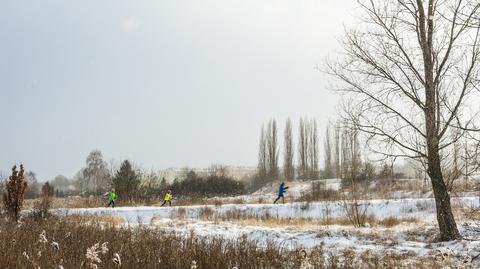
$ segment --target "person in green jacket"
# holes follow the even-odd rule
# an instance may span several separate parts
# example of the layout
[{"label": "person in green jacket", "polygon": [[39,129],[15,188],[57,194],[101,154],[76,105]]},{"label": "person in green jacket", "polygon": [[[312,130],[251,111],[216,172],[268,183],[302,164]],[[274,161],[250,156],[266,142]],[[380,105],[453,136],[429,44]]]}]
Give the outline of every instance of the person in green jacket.
[{"label": "person in green jacket", "polygon": [[115,189],[111,188],[113,189],[109,192],[107,194],[109,202],[107,206],[108,207],[112,206],[113,209],[115,206],[115,202],[117,198],[117,193],[116,195]]},{"label": "person in green jacket", "polygon": [[164,201],[161,206],[162,208],[168,201],[170,207],[172,205],[171,203],[172,197],[173,199],[172,192],[171,190],[168,190],[166,194],[165,193]]}]

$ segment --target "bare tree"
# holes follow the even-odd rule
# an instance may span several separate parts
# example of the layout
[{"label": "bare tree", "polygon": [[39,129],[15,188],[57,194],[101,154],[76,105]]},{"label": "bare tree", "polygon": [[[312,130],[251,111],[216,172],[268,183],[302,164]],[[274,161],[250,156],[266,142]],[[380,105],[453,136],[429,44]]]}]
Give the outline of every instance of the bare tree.
[{"label": "bare tree", "polygon": [[338,178],[342,177],[341,176],[341,161],[340,142],[340,126],[338,122],[335,124],[334,133],[334,156],[335,172],[335,176]]},{"label": "bare tree", "polygon": [[311,166],[312,162],[311,161],[312,154],[311,149],[311,145],[312,139],[309,137],[312,135],[312,131],[310,121],[306,118],[300,118],[300,121],[298,131],[299,135],[298,140],[298,161],[299,175],[304,181],[310,177],[312,169]]},{"label": "bare tree", "polygon": [[265,134],[264,125],[262,125],[260,135],[259,143],[258,160],[258,168],[257,166],[258,172],[258,176],[260,180],[265,180],[267,176],[267,150]]},{"label": "bare tree", "polygon": [[347,179],[350,175],[349,170],[350,172],[351,157],[349,148],[350,142],[350,138],[349,134],[346,130],[345,127],[341,127],[340,132],[341,140],[340,147],[341,165],[340,170],[340,174],[339,178],[343,180]]},{"label": "bare tree", "polygon": [[308,136],[307,127],[308,123],[302,118],[300,118],[299,127],[298,154],[298,158],[299,166],[298,164],[299,172],[299,177],[304,180],[307,178],[308,174],[308,139],[307,134]]},{"label": "bare tree", "polygon": [[[363,12],[363,21],[356,28],[346,33],[343,58],[333,63],[328,63],[328,72],[337,77],[339,82],[338,89],[347,94],[350,104],[348,114],[358,114],[357,125],[361,131],[368,135],[368,145],[375,153],[426,160],[427,172],[431,180],[435,200],[441,241],[461,238],[451,209],[450,198],[443,174],[441,152],[452,146],[455,141],[470,133],[479,131],[475,121],[476,112],[468,108],[479,108],[473,104],[480,87],[479,71],[480,43],[480,3],[476,0],[448,0],[444,1],[432,0],[357,0]],[[456,136],[446,135],[453,130],[460,130]]]},{"label": "bare tree", "polygon": [[318,171],[319,173],[318,164],[319,160],[318,156],[319,152],[318,137],[318,132],[317,123],[315,119],[311,119],[308,127],[308,136],[309,140],[308,147],[308,156],[309,170],[308,174],[310,179],[313,180],[318,179]]},{"label": "bare tree", "polygon": [[359,139],[359,128],[354,124],[348,124],[346,121],[341,128],[342,143],[341,144],[341,155],[342,159],[341,164],[341,174],[342,184],[344,187],[348,186],[352,186],[358,181],[361,176],[361,168],[362,162],[360,146]]},{"label": "bare tree", "polygon": [[325,178],[330,178],[334,176],[334,174],[332,161],[332,140],[330,128],[331,124],[328,124],[326,130],[325,129],[324,146],[324,174]]},{"label": "bare tree", "polygon": [[94,150],[86,157],[86,166],[83,170],[83,176],[87,183],[87,188],[93,191],[96,196],[100,190],[104,190],[107,188],[110,182],[110,177],[111,175],[109,171],[107,163],[103,160],[103,156],[100,150]]},{"label": "bare tree", "polygon": [[268,170],[268,177],[270,180],[277,179],[279,171],[278,164],[278,156],[279,152],[278,148],[277,127],[276,122],[273,118],[268,124],[267,128],[266,137],[267,152]]},{"label": "bare tree", "polygon": [[465,137],[462,143],[461,157],[462,163],[460,169],[462,169],[462,173],[464,178],[465,189],[470,189],[468,188],[474,187],[469,185],[469,178],[475,178],[471,176],[476,174],[480,169],[480,137],[479,139],[480,134],[475,135],[469,135],[469,137]]},{"label": "bare tree", "polygon": [[25,191],[24,196],[27,199],[37,198],[39,194],[40,186],[37,179],[36,173],[32,171],[26,171],[24,176],[25,178],[26,183],[27,181],[28,186]]},{"label": "bare tree", "polygon": [[225,177],[229,176],[229,169],[226,165],[220,164],[211,164],[208,168],[207,175],[210,176]]},{"label": "bare tree", "polygon": [[284,176],[286,180],[293,180],[295,175],[293,159],[294,159],[293,139],[292,130],[292,124],[290,119],[287,119],[285,127],[284,136],[284,157],[283,168]]}]

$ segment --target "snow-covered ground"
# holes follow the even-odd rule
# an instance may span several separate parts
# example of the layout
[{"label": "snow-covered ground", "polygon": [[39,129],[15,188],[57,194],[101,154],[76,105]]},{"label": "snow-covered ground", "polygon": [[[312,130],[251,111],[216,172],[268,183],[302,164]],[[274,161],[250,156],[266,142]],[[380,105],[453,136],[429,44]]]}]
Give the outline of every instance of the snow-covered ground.
[{"label": "snow-covered ground", "polygon": [[[367,212],[378,220],[393,217],[401,219],[415,219],[415,222],[406,222],[390,227],[384,227],[373,224],[361,229],[346,225],[320,225],[321,221],[326,219],[345,218],[344,206],[342,202],[291,203],[274,205],[270,204],[239,204],[169,207],[126,207],[114,208],[58,209],[53,212],[57,215],[85,215],[114,216],[125,220],[125,225],[133,227],[140,225],[182,235],[192,234],[204,238],[220,237],[226,239],[246,238],[257,242],[259,246],[274,244],[288,249],[307,248],[322,246],[331,251],[341,251],[347,248],[362,252],[368,250],[380,253],[391,251],[402,254],[416,256],[426,256],[440,253],[461,259],[468,256],[472,257],[480,253],[480,222],[463,219],[458,220],[459,228],[465,240],[443,243],[434,243],[437,231],[434,200],[429,198],[420,199],[372,200],[360,202],[367,206]],[[479,197],[452,198],[453,207],[480,207]],[[274,220],[296,220],[304,220],[304,224],[291,224],[279,221],[276,225]],[[245,219],[257,221],[242,221]]]},{"label": "snow-covered ground", "polygon": [[[142,226],[183,235],[194,235],[203,238],[219,237],[227,240],[246,239],[254,241],[261,247],[274,244],[287,249],[310,248],[322,246],[329,251],[340,252],[346,249],[351,249],[358,252],[371,251],[375,253],[395,253],[410,256],[435,257],[439,255],[453,257],[461,264],[464,258],[473,257],[480,254],[480,221],[466,218],[460,212],[462,208],[480,208],[479,194],[474,189],[452,195],[452,204],[457,216],[457,223],[464,240],[442,243],[435,243],[438,232],[435,205],[428,187],[420,189],[410,186],[423,186],[423,180],[405,179],[396,182],[409,187],[399,190],[393,190],[384,196],[392,199],[372,199],[358,202],[367,208],[367,213],[373,222],[362,228],[355,228],[344,221],[341,226],[335,219],[346,219],[345,204],[341,201],[315,202],[291,202],[299,200],[311,191],[312,183],[299,181],[288,182],[287,204],[271,204],[276,197],[278,182],[268,184],[252,194],[234,197],[212,197],[213,201],[221,201],[215,205],[200,205],[165,207],[145,206],[137,207],[56,209],[52,212],[57,215],[87,215],[112,216],[124,221],[124,226],[133,227]],[[341,181],[337,179],[327,179],[326,184],[327,189],[339,190]],[[390,217],[394,217],[401,222],[394,225],[380,225],[380,221]],[[480,268],[480,257],[472,263]],[[236,200],[244,201],[244,204],[235,204]],[[368,194],[369,198],[379,196]],[[325,225],[329,219],[331,225]]]},{"label": "snow-covered ground", "polygon": [[[333,202],[302,202],[282,204],[242,204],[212,205],[179,206],[177,207],[149,207],[145,206],[139,207],[95,208],[56,209],[51,212],[58,215],[74,215],[83,214],[104,216],[105,215],[121,217],[129,224],[149,224],[153,217],[160,218],[176,218],[180,216],[190,220],[194,220],[199,219],[201,214],[206,210],[210,211],[214,218],[220,218],[234,214],[244,216],[252,216],[261,219],[269,218],[284,219],[300,218],[307,219],[320,219],[345,217],[344,203],[340,201]],[[416,218],[428,222],[428,220],[435,221],[435,207],[434,200],[430,198],[415,199],[377,200],[370,200],[358,202],[367,207],[367,215],[372,215],[378,219],[383,219],[387,217]],[[452,198],[452,205],[471,207],[475,207],[479,206],[479,197],[462,197],[460,198]]]}]

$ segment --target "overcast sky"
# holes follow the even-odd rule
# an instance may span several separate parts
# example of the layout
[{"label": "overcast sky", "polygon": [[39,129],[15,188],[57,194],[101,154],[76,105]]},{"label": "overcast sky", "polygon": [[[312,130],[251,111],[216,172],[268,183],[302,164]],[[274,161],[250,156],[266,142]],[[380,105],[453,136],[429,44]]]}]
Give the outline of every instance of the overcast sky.
[{"label": "overcast sky", "polygon": [[229,0],[85,1],[44,0],[20,1],[13,0],[0,2],[0,170],[8,171],[14,163],[23,162],[28,170],[34,170],[42,181],[61,174],[71,177],[84,165],[86,156],[93,149],[102,150],[105,160],[129,158],[146,169],[160,169],[170,167],[205,167],[213,163],[255,166],[260,125],[276,117],[282,130],[286,118],[291,117],[296,125],[300,116],[317,117],[322,135],[327,120],[334,115],[337,97],[327,90],[328,77],[315,69],[326,56],[335,52],[345,24],[349,23],[354,12],[354,0]]}]

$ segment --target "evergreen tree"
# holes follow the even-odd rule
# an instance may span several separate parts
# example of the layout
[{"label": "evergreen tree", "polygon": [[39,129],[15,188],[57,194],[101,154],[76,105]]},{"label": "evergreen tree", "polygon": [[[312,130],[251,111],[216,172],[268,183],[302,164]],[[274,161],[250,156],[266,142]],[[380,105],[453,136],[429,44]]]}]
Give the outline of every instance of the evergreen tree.
[{"label": "evergreen tree", "polygon": [[140,182],[140,175],[133,168],[131,164],[127,159],[122,164],[120,168],[116,173],[113,179],[113,185],[118,195],[124,199],[130,199],[134,198],[134,197],[137,192]]}]

